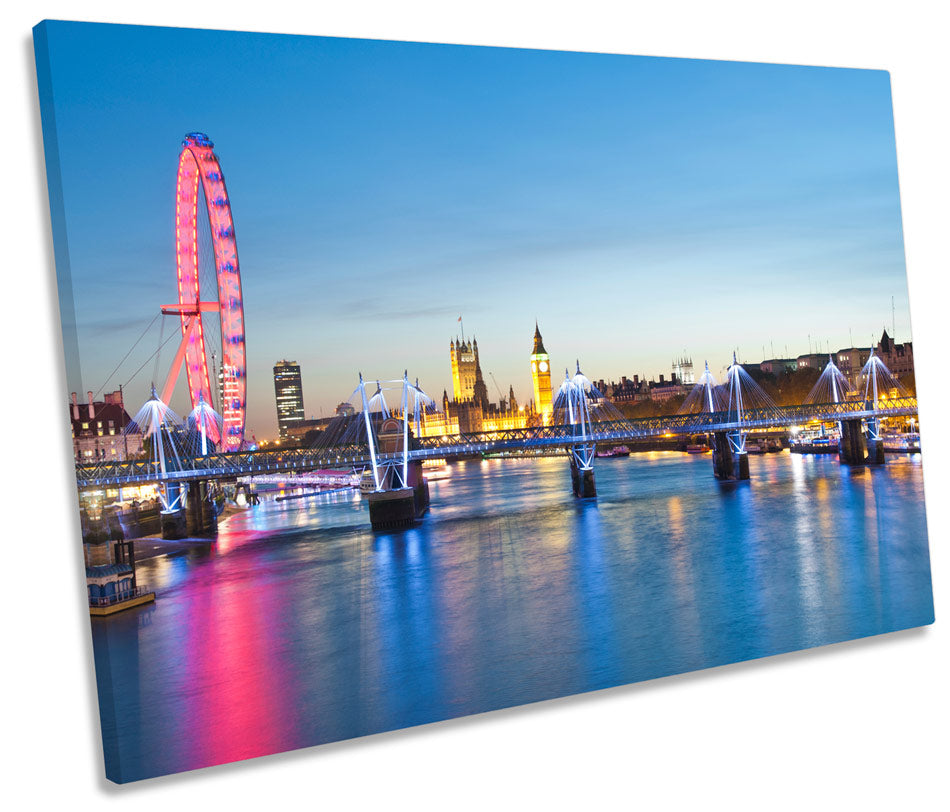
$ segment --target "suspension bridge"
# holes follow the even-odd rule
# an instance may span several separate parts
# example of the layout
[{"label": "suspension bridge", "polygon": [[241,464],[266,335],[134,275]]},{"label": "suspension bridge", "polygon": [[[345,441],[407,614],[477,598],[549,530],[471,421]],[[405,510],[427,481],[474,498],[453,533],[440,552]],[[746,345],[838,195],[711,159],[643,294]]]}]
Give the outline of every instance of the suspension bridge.
[{"label": "suspension bridge", "polygon": [[[716,479],[741,480],[750,478],[745,440],[750,431],[766,429],[784,431],[813,422],[837,425],[840,437],[840,460],[847,465],[882,464],[884,460],[880,431],[881,420],[917,416],[917,400],[904,390],[879,359],[872,355],[862,374],[863,387],[855,394],[831,359],[805,403],[781,407],[774,404],[735,359],[721,385],[706,370],[676,415],[625,419],[578,368],[572,376],[568,371],[557,392],[551,423],[525,428],[430,437],[421,436],[420,425],[433,400],[405,375],[401,379],[367,382],[361,377],[351,398],[359,408],[355,415],[337,418],[313,448],[262,450],[218,450],[208,437],[221,435],[222,420],[202,399],[186,420],[179,420],[155,393],[128,427],[144,435],[148,455],[141,459],[76,465],[79,489],[157,484],[166,513],[180,511],[188,489],[206,493],[208,482],[234,480],[240,477],[352,469],[372,471],[373,491],[369,496],[374,527],[398,526],[416,519],[428,506],[428,492],[421,470],[422,461],[499,453],[533,453],[541,449],[564,450],[569,454],[573,494],[581,498],[595,497],[594,461],[597,446],[675,436],[709,436]],[[398,391],[399,406],[390,410],[385,395]]]},{"label": "suspension bridge", "polygon": [[[430,504],[422,462],[491,454],[534,454],[546,450],[562,450],[569,455],[572,491],[579,499],[596,497],[594,465],[597,446],[641,441],[662,437],[706,435],[711,448],[714,477],[723,480],[749,480],[746,436],[757,429],[786,430],[813,422],[837,425],[840,461],[853,465],[884,463],[881,421],[917,416],[917,403],[873,352],[853,388],[831,358],[803,404],[778,407],[734,358],[722,383],[717,382],[707,367],[676,415],[628,419],[596,389],[577,364],[573,375],[568,369],[557,391],[550,420],[524,428],[427,437],[421,426],[436,404],[406,372],[398,379],[366,381],[361,374],[351,397],[356,414],[337,418],[311,449],[248,450],[245,439],[246,365],[242,286],[230,203],[213,142],[203,133],[189,133],[182,142],[178,168],[176,215],[176,258],[178,301],[161,307],[161,313],[178,318],[181,339],[162,388],[156,389],[124,431],[138,436],[143,453],[138,459],[82,461],[75,467],[79,490],[156,484],[166,533],[173,537],[190,530],[215,532],[217,515],[211,504],[215,482],[255,476],[300,475],[338,470],[372,473],[369,515],[374,528],[400,527],[417,520]],[[183,420],[171,411],[169,403],[183,366],[193,409]],[[387,394],[399,404],[389,409]]]}]

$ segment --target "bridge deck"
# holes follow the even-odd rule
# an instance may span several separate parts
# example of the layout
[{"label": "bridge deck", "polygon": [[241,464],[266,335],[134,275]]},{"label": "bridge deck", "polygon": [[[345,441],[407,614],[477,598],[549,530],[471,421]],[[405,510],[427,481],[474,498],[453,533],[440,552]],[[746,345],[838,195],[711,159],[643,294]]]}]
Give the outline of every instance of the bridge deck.
[{"label": "bridge deck", "polygon": [[[420,460],[483,453],[566,447],[583,443],[615,443],[649,439],[667,435],[680,436],[722,431],[785,428],[810,422],[913,416],[917,414],[917,398],[892,399],[875,409],[863,402],[848,402],[750,410],[743,413],[740,421],[735,413],[721,412],[652,417],[592,424],[586,434],[580,435],[576,425],[557,425],[414,439],[409,459]],[[369,447],[364,443],[323,448],[219,453],[187,459],[182,469],[161,474],[153,463],[142,460],[76,465],[77,483],[82,488],[224,478],[261,473],[301,472],[322,469],[362,467],[370,463]],[[377,460],[383,462],[401,460],[402,454],[377,454]]]}]

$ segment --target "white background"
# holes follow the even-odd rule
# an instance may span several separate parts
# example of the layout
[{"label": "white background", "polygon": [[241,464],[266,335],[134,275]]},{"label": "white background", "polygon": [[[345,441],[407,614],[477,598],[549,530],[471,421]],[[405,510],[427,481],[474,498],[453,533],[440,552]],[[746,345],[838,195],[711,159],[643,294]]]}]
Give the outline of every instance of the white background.
[{"label": "white background", "polygon": [[[950,399],[947,333],[948,129],[948,27],[937,2],[654,2],[640,9],[625,3],[502,2],[290,3],[266,2],[135,4],[124,2],[45,2],[3,11],[3,187],[2,441],[0,445],[3,644],[0,800],[13,800],[12,808],[110,808],[130,804],[137,810],[209,807],[432,808],[592,808],[636,805],[648,808],[934,808],[946,804],[948,652],[947,600],[950,444],[938,431]],[[933,627],[390,734],[120,787],[104,781],[65,411],[64,378],[30,30],[43,17],[119,22],[876,68],[891,70],[919,395],[926,442],[925,473],[937,620]]]}]

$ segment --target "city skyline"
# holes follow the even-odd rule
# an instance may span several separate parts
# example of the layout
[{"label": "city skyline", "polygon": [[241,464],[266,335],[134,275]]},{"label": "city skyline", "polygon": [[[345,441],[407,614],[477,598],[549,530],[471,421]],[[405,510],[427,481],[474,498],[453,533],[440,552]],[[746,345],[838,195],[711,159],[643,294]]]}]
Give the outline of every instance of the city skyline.
[{"label": "city skyline", "polygon": [[[523,401],[530,400],[529,333],[538,318],[555,373],[579,359],[590,378],[667,374],[671,359],[684,352],[716,369],[738,356],[804,354],[811,347],[871,346],[890,323],[893,296],[897,341],[911,339],[888,74],[872,71],[82,24],[52,23],[49,28],[52,78],[66,91],[55,102],[73,291],[60,290],[62,305],[75,308],[80,363],[67,371],[71,391],[111,391],[155,351],[160,333],[157,323],[111,382],[102,383],[174,291],[174,162],[182,134],[200,128],[215,141],[232,202],[245,297],[248,361],[248,432],[276,434],[276,416],[268,384],[274,361],[291,356],[301,364],[308,414],[326,414],[353,391],[358,371],[371,378],[399,376],[405,367],[435,397],[451,383],[443,346],[464,314],[467,337],[478,337],[485,370]],[[150,361],[126,389],[130,405],[148,396]],[[210,93],[182,93],[179,75],[201,75]],[[183,412],[188,397],[180,379],[172,406]],[[112,169],[117,148],[135,183]],[[232,48],[248,55],[238,63],[220,58]]]}]

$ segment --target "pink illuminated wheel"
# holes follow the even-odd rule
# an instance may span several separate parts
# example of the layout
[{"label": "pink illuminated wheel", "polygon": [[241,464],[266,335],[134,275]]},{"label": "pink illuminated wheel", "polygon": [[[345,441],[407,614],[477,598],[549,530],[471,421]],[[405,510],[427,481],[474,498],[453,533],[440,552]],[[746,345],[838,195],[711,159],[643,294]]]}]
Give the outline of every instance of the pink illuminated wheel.
[{"label": "pink illuminated wheel", "polygon": [[[192,406],[196,408],[202,399],[222,413],[224,437],[210,437],[222,451],[240,450],[244,439],[246,396],[246,355],[242,290],[232,213],[223,175],[211,140],[203,133],[189,133],[184,138],[178,164],[176,205],[176,241],[178,304],[161,308],[163,312],[179,314],[181,320],[182,342],[162,399],[168,403],[180,366],[184,361]],[[203,262],[211,268],[210,285],[199,267],[199,229],[205,234],[205,213],[210,232],[210,257]],[[209,354],[213,366],[209,370]],[[203,292],[202,275],[206,280]]]}]

